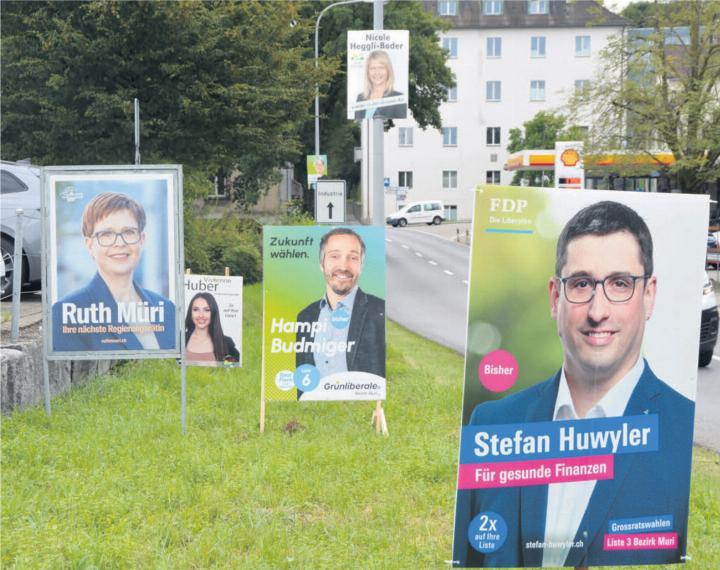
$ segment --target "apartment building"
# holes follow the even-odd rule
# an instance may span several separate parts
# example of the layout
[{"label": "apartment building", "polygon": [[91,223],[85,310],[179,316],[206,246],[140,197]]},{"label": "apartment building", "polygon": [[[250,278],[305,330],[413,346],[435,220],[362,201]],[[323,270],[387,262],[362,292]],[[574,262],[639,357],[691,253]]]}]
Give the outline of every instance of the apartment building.
[{"label": "apartment building", "polygon": [[395,120],[396,127],[385,134],[385,176],[390,178],[392,186],[409,187],[406,201],[441,199],[445,203],[447,219],[470,219],[473,195],[469,190],[479,183],[509,184],[514,173],[504,171],[510,129],[519,127],[541,110],[560,111],[574,90],[584,88],[595,75],[600,53],[611,35],[623,33],[626,21],[593,1],[537,0],[443,0],[425,3],[427,9],[450,21],[452,27],[441,38],[442,46],[450,53],[449,65],[455,74],[457,86],[448,91],[448,100],[441,108],[443,127],[441,132],[434,129],[421,130],[412,118]]}]

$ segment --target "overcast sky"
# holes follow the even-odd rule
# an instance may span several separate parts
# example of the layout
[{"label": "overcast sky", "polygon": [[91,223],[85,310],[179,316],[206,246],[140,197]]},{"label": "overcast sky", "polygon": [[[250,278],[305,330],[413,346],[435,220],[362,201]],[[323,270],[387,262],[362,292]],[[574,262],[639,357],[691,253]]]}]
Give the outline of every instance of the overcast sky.
[{"label": "overcast sky", "polygon": [[613,12],[618,13],[625,7],[629,4],[640,0],[605,0],[604,5]]}]

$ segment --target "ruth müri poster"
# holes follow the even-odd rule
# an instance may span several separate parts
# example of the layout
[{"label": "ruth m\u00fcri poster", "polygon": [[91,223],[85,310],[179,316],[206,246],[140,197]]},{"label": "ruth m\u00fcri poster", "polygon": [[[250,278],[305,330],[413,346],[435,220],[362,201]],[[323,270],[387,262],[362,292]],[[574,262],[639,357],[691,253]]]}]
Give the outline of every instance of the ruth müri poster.
[{"label": "ruth m\u00fcri poster", "polygon": [[178,300],[182,285],[181,204],[181,167],[145,167],[50,167],[44,172],[44,201],[47,227],[45,245],[47,319],[46,323],[48,358],[137,358],[179,356]]},{"label": "ruth m\u00fcri poster", "polygon": [[243,278],[239,276],[185,275],[184,279],[185,291],[185,316],[184,320],[185,342],[185,360],[188,365],[205,366],[240,367],[242,362],[242,308]]},{"label": "ruth m\u00fcri poster", "polygon": [[376,118],[387,119],[398,119],[407,117],[408,96],[409,34],[407,30],[356,30],[347,32],[347,118],[356,120]]},{"label": "ruth m\u00fcri poster", "polygon": [[384,228],[368,226],[291,226],[265,226],[263,240],[264,299],[263,322],[263,369],[264,397],[268,400],[384,400],[386,393],[385,358],[385,271]]},{"label": "ruth m\u00fcri poster", "polygon": [[706,196],[693,196],[482,186],[475,194],[466,362],[452,564],[457,567],[572,567],[683,562],[687,554],[690,471],[708,204]]}]

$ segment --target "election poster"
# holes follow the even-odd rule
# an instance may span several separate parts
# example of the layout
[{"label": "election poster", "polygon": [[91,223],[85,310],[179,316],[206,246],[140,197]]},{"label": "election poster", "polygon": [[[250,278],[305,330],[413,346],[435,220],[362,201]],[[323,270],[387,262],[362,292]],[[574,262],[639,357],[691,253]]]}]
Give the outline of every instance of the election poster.
[{"label": "election poster", "polygon": [[263,383],[265,400],[293,401],[342,400],[384,400],[386,395],[385,358],[385,271],[384,228],[368,226],[339,227],[325,226],[265,226],[263,238],[264,303],[263,316]]},{"label": "election poster", "polygon": [[328,175],[328,162],[327,155],[306,155],[306,161],[308,180],[308,186],[309,188],[316,184],[317,180]]},{"label": "election poster", "polygon": [[356,120],[376,118],[383,119],[399,119],[407,117],[408,95],[409,32],[405,30],[354,30],[347,33],[347,118]]},{"label": "election poster", "polygon": [[185,339],[185,362],[189,365],[201,366],[240,367],[242,362],[242,308],[243,278],[239,276],[188,275],[184,277],[185,294],[184,299],[185,319],[184,323]]},{"label": "election poster", "polygon": [[455,567],[574,567],[682,563],[688,554],[688,511],[708,201],[705,196],[480,186],[475,196],[462,419],[452,560]]},{"label": "election poster", "polygon": [[47,167],[43,176],[43,207],[46,230],[44,234],[44,287],[46,351],[49,359],[107,359],[180,357],[180,329],[176,326],[182,309],[178,304],[182,290],[182,175],[180,166],[86,167]]}]

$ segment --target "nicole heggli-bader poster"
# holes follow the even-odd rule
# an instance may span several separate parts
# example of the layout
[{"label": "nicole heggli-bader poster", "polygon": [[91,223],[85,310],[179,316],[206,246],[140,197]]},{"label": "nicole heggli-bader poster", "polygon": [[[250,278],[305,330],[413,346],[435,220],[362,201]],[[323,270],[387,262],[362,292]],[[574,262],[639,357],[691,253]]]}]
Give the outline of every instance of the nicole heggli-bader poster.
[{"label": "nicole heggli-bader poster", "polygon": [[385,271],[384,228],[368,226],[292,226],[265,226],[263,240],[264,299],[263,322],[263,397],[268,400],[384,400],[386,392],[385,369]]},{"label": "nicole heggli-bader poster", "polygon": [[45,277],[47,349],[49,358],[139,358],[179,356],[178,300],[182,291],[181,207],[181,169],[175,166],[162,167],[145,166],[129,168],[115,167],[49,167],[44,170],[45,249]]},{"label": "nicole heggli-bader poster", "polygon": [[454,567],[518,567],[653,564],[683,562],[686,556],[691,453],[708,204],[708,197],[487,186],[477,189],[474,211],[465,377],[453,547]]}]

